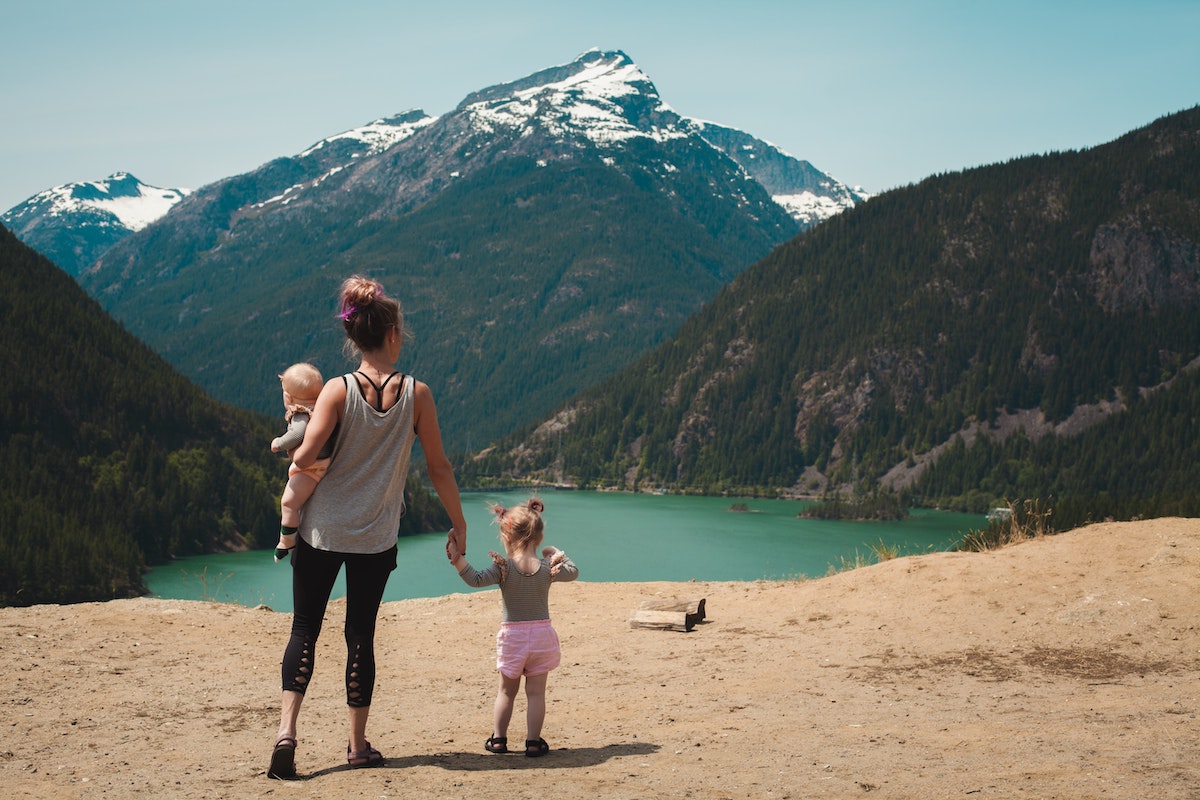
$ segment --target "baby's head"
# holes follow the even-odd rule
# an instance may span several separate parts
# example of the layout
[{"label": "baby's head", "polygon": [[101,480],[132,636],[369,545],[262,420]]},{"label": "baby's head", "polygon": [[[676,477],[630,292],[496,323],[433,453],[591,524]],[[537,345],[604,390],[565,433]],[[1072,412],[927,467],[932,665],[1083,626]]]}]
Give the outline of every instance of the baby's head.
[{"label": "baby's head", "polygon": [[308,363],[297,363],[287,368],[279,377],[285,397],[285,404],[297,404],[312,407],[315,403],[324,383],[320,371],[314,366]]},{"label": "baby's head", "polygon": [[544,527],[541,513],[544,509],[544,505],[540,499],[532,498],[530,500],[513,508],[507,509],[498,505],[493,505],[492,510],[496,515],[502,540],[510,553],[523,551],[537,546],[542,541]]}]

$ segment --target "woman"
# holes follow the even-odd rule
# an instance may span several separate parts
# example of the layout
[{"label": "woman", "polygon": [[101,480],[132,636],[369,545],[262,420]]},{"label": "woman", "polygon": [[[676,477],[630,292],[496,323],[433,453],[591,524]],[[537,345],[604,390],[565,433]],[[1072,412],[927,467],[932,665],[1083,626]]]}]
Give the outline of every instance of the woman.
[{"label": "woman", "polygon": [[356,372],[328,381],[320,393],[302,443],[292,456],[298,469],[309,467],[336,428],[337,434],[328,471],[304,507],[296,547],[292,554],[294,611],[290,637],[282,661],[282,704],[280,724],[268,772],[269,777],[294,780],[297,720],[314,665],[315,647],[332,587],[342,565],[346,565],[346,689],[349,712],[348,763],[352,768],[379,765],[384,757],[368,743],[365,733],[375,680],[374,635],[378,610],[389,574],[396,567],[397,539],[413,438],[419,436],[431,481],[453,524],[449,536],[461,552],[465,550],[466,526],[454,473],[444,451],[433,398],[428,386],[393,369],[400,353],[404,330],[400,303],[386,296],[380,283],[356,275],[343,282],[339,301],[349,350],[358,352],[362,360]]}]

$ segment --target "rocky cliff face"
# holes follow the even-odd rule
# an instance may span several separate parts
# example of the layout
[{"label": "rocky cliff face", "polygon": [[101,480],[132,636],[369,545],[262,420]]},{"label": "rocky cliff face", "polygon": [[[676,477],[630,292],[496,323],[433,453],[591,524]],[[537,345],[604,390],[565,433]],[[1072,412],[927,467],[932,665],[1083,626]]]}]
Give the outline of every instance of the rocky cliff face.
[{"label": "rocky cliff face", "polygon": [[1200,245],[1159,228],[1147,229],[1136,223],[1120,225],[1106,225],[1098,228],[1093,239],[1090,254],[1091,271],[1088,276],[1089,287],[1097,302],[1110,314],[1129,312],[1156,312],[1165,307],[1185,308],[1195,305],[1200,298]]}]

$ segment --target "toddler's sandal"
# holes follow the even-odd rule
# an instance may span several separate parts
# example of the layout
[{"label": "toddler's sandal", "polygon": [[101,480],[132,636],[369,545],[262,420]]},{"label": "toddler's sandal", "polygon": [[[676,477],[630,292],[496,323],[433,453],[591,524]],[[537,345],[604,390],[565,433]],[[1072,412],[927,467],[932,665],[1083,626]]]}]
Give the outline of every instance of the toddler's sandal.
[{"label": "toddler's sandal", "polygon": [[545,755],[550,752],[550,747],[544,739],[540,738],[535,740],[526,740],[525,744],[526,748],[525,753],[526,757],[540,757]]}]

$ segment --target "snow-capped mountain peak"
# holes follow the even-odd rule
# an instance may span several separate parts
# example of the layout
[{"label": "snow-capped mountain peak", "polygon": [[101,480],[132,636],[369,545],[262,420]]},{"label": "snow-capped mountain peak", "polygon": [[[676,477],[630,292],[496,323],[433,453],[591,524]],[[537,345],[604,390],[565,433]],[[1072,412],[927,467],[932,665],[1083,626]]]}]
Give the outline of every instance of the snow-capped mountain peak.
[{"label": "snow-capped mountain peak", "polygon": [[132,232],[140,230],[162,216],[176,203],[190,193],[190,189],[165,189],[148,185],[127,172],[117,172],[100,181],[83,181],[58,186],[41,192],[5,213],[3,217],[4,222],[14,229],[20,227],[22,219],[34,215],[41,217],[56,217],[75,214],[88,209],[102,215],[94,218],[94,224],[120,226]]},{"label": "snow-capped mountain peak", "polygon": [[521,137],[538,131],[562,139],[578,136],[601,148],[613,148],[639,138],[662,142],[698,137],[736,163],[745,175],[761,183],[776,203],[806,228],[869,198],[861,189],[851,189],[813,166],[769,143],[733,128],[682,116],[663,101],[651,80],[624,52],[591,49],[569,63],[546,69],[516,81],[497,85],[469,95],[455,111],[469,118],[471,132],[485,137],[507,132]]},{"label": "snow-capped mountain peak", "polygon": [[540,71],[519,81],[498,85],[469,96],[459,105],[458,111],[470,114],[476,133],[490,134],[500,129],[519,130],[536,122],[541,129],[555,136],[574,131],[603,146],[638,137],[649,137],[662,140],[687,136],[675,125],[679,118],[661,99],[654,85],[642,70],[623,52],[594,49],[582,54],[572,62]]},{"label": "snow-capped mountain peak", "polygon": [[144,184],[128,172],[117,172],[102,180],[83,181],[57,186],[39,193],[0,215],[0,220],[22,240],[45,255],[70,274],[77,275],[113,244],[128,235],[143,229],[160,218],[190,193],[189,189],[165,189]]}]

